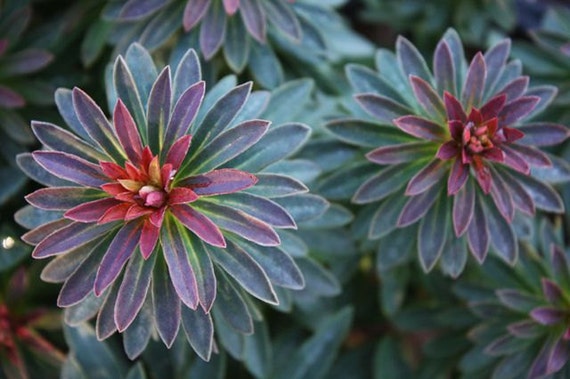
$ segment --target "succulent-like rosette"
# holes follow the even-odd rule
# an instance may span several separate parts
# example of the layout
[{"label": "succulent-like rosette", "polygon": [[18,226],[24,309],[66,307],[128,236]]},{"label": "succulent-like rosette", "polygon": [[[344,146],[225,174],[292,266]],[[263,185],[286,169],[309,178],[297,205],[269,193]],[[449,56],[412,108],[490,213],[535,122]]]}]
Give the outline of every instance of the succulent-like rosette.
[{"label": "succulent-like rosette", "polygon": [[[31,308],[25,302],[28,298],[29,285],[25,270],[21,267],[10,278],[0,297],[0,369],[4,377],[11,379],[26,379],[50,372],[48,368],[56,368],[64,362],[65,354],[39,331],[42,329],[53,328],[59,325],[60,319],[57,313],[41,307]],[[49,363],[49,366],[44,365],[40,362]]]},{"label": "succulent-like rosette", "polygon": [[566,126],[545,122],[528,121],[548,105],[557,90],[550,86],[528,87],[529,78],[521,75],[521,64],[517,61],[507,62],[511,42],[505,39],[492,47],[485,53],[477,53],[468,65],[465,60],[460,38],[450,29],[436,47],[432,72],[417,49],[402,36],[397,40],[396,55],[381,49],[377,56],[378,74],[358,64],[347,67],[348,75],[356,92],[355,99],[364,110],[363,119],[344,119],[332,122],[327,126],[330,131],[344,141],[369,148],[366,159],[382,168],[364,163],[336,174],[321,186],[327,188],[354,169],[355,177],[365,177],[364,184],[354,183],[355,193],[352,199],[356,204],[367,204],[382,201],[375,211],[364,212],[370,219],[369,237],[384,238],[383,245],[399,240],[406,252],[412,248],[409,237],[405,243],[395,228],[404,228],[408,236],[417,227],[417,247],[422,266],[427,271],[433,268],[441,256],[444,271],[455,276],[462,271],[467,259],[467,247],[479,263],[485,259],[490,246],[508,262],[513,263],[517,260],[517,238],[511,223],[517,214],[532,216],[537,209],[562,213],[564,208],[560,197],[548,182],[548,175],[535,175],[534,168],[558,171],[565,163],[543,151],[539,147],[559,144],[570,135]]},{"label": "succulent-like rosette", "polygon": [[[568,366],[570,342],[570,269],[567,251],[550,239],[550,246],[542,246],[547,250],[543,253],[526,242],[521,245],[521,260],[514,267],[505,267],[505,264],[494,259],[481,268],[482,273],[475,282],[469,280],[459,283],[455,291],[466,300],[472,312],[480,318],[480,322],[470,331],[469,336],[475,346],[463,359],[462,369],[467,374],[474,374],[484,377],[506,377],[507,373],[511,377],[541,378],[563,378],[568,376]],[[556,228],[548,223],[543,223],[543,234],[553,235],[552,230]],[[497,272],[509,273],[502,278],[498,277]]]},{"label": "succulent-like rosette", "polygon": [[124,332],[125,349],[131,358],[141,353],[155,327],[167,347],[172,344],[182,323],[191,345],[203,359],[208,359],[213,349],[213,319],[244,334],[253,332],[252,305],[245,292],[271,304],[278,304],[277,287],[300,289],[305,285],[301,272],[288,253],[296,243],[284,229],[296,229],[297,221],[317,216],[326,209],[326,202],[314,195],[302,194],[308,190],[301,182],[268,167],[295,152],[308,137],[309,127],[295,123],[270,127],[270,122],[257,118],[267,105],[268,92],[251,93],[251,82],[234,87],[235,78],[228,77],[206,94],[197,55],[191,49],[182,58],[172,76],[170,65],[158,73],[149,53],[137,43],[115,62],[108,96],[114,110],[110,121],[92,98],[78,88],[57,90],[56,99],[60,112],[74,133],[47,122],[33,122],[33,131],[46,149],[19,156],[20,167],[31,177],[48,186],[25,197],[34,208],[27,207],[16,216],[21,224],[36,227],[22,237],[35,247],[32,255],[36,258],[56,257],[41,274],[44,280],[64,283],[57,304],[67,308],[66,320],[72,324],[97,314],[97,334],[102,340],[116,331]]}]

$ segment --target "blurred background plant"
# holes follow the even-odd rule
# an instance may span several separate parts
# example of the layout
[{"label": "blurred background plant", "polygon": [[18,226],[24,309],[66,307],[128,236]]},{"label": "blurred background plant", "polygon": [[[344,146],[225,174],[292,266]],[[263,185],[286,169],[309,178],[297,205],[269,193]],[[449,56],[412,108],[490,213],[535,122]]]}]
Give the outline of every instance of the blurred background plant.
[{"label": "blurred background plant", "polygon": [[[567,139],[569,84],[570,8],[566,1],[498,0],[438,1],[344,0],[87,0],[5,0],[0,3],[0,135],[3,141],[0,158],[0,340],[1,378],[72,378],[250,378],[267,379],[504,378],[546,374],[550,379],[567,377],[567,273],[559,269],[569,258],[570,142],[545,146],[544,141]],[[60,90],[57,107],[54,101],[55,88],[82,88],[102,109],[113,110],[121,97],[139,127],[148,119],[146,101],[161,68],[169,64],[173,75],[191,47],[196,51],[207,90],[201,118],[222,98],[237,100],[233,87],[247,89],[243,106],[227,103],[223,111],[240,110],[233,124],[252,119],[273,121],[259,143],[224,167],[248,168],[262,179],[246,195],[264,196],[290,213],[298,230],[276,229],[282,245],[262,248],[245,239],[244,252],[250,248],[280,304],[255,300],[238,282],[251,283],[252,276],[233,278],[246,266],[221,262],[223,248],[214,263],[218,284],[212,315],[215,332],[210,354],[195,354],[196,342],[206,347],[210,328],[191,327],[193,346],[182,324],[167,349],[152,317],[137,317],[134,328],[101,340],[94,317],[101,307],[95,295],[62,310],[56,306],[61,285],[42,282],[41,273],[55,265],[31,259],[32,248],[19,239],[25,228],[35,228],[61,217],[62,212],[43,212],[26,205],[23,197],[55,179],[35,167],[32,182],[16,166],[16,155],[38,149],[59,150],[69,134],[66,126],[53,139],[44,133],[38,142],[31,131],[31,120],[73,127],[79,124],[67,90]],[[378,132],[391,135],[387,145],[418,138],[399,131],[389,114],[381,124],[359,107],[354,95],[362,102],[371,92],[388,91],[388,97],[414,110],[408,114],[433,119],[424,106],[434,99],[421,80],[408,81],[408,73],[424,78],[445,104],[446,98],[431,78],[452,77],[432,72],[434,56],[445,57],[448,50],[454,58],[457,91],[450,91],[469,115],[470,107],[461,94],[470,62],[482,62],[475,53],[483,51],[486,76],[500,75],[518,97],[541,96],[533,121],[548,127],[528,132],[553,164],[550,168],[533,167],[529,175],[538,184],[532,201],[544,207],[533,219],[516,214],[509,226],[515,239],[495,240],[483,265],[468,256],[466,248],[447,244],[431,260],[418,254],[416,225],[376,240],[367,238],[378,204],[363,207],[350,201],[358,183],[386,166],[365,162],[365,154],[378,146]],[[290,290],[270,281],[287,273],[277,263],[285,256],[276,249],[287,253],[286,267],[296,267],[304,278],[304,290]],[[117,84],[116,56],[126,57],[122,78],[135,77],[136,85]],[[383,209],[375,219],[375,232],[387,233],[392,216]],[[438,240],[446,226],[436,221],[424,241]],[[360,121],[346,124],[344,134],[330,128],[348,117]],[[136,41],[152,54],[136,54],[127,50]],[[495,195],[486,206],[504,207],[506,198]],[[388,201],[396,208],[409,198],[402,193]],[[264,168],[255,164],[273,157],[285,158]],[[197,78],[194,64],[178,79]],[[307,193],[286,196],[293,183]],[[82,264],[87,252],[77,249],[79,255],[68,261]],[[486,102],[501,88],[485,87]],[[474,177],[472,181],[479,198],[485,194]],[[498,52],[504,53],[504,65],[491,59]],[[546,108],[547,101],[556,86],[558,93]],[[510,50],[498,43],[510,37]],[[59,267],[61,272],[75,271],[72,265]],[[247,323],[255,332],[238,331]],[[24,359],[14,359],[14,345]],[[230,301],[228,289],[240,294]],[[443,37],[449,48],[437,47]],[[433,264],[443,268],[424,273]]]}]

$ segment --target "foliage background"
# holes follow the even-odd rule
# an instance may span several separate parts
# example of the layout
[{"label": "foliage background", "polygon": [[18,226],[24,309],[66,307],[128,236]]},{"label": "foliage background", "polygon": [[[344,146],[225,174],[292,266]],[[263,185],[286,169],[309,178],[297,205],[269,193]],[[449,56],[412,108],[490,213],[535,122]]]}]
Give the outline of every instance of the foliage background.
[{"label": "foliage background", "polygon": [[[306,275],[307,290],[296,293],[282,308],[261,304],[254,334],[243,338],[238,344],[222,343],[207,364],[198,357],[181,335],[170,350],[153,339],[140,357],[133,361],[126,356],[120,334],[101,342],[96,339],[93,322],[72,326],[63,323],[63,312],[55,304],[60,286],[42,281],[39,276],[46,263],[31,259],[31,248],[19,239],[25,230],[13,217],[26,203],[23,196],[41,187],[21,173],[15,156],[41,147],[28,126],[35,119],[65,125],[52,99],[56,88],[82,87],[100,105],[107,104],[109,65],[135,39],[150,47],[155,61],[162,65],[178,60],[189,47],[201,48],[195,32],[183,33],[180,22],[171,24],[165,11],[151,14],[146,21],[122,20],[118,11],[125,1],[9,0],[0,2],[0,41],[8,41],[7,51],[0,56],[0,201],[0,306],[0,378],[21,378],[22,370],[12,368],[6,334],[15,334],[30,378],[334,378],[512,378],[535,376],[530,363],[551,343],[551,334],[569,328],[570,300],[569,273],[558,273],[553,244],[561,255],[568,256],[569,214],[538,213],[531,223],[515,224],[520,252],[519,262],[513,267],[492,255],[481,267],[470,257],[464,272],[456,280],[436,269],[425,275],[415,254],[396,254],[388,265],[378,259],[377,246],[367,240],[363,218],[357,216],[360,208],[336,195],[326,178],[347,166],[363,152],[333,138],[324,125],[337,117],[362,113],[357,106],[344,68],[351,63],[373,68],[376,48],[394,49],[398,34],[410,39],[430,63],[438,41],[450,26],[455,29],[464,43],[468,60],[507,36],[512,39],[511,59],[520,59],[532,85],[554,85],[560,90],[548,109],[540,115],[542,121],[569,125],[570,119],[570,9],[565,1],[487,0],[450,1],[334,0],[298,0],[295,5],[309,40],[297,45],[273,30],[266,37],[272,52],[263,51],[246,58],[220,51],[209,61],[202,59],[203,77],[212,84],[235,71],[238,83],[254,80],[255,90],[274,90],[288,84],[299,90],[277,104],[271,118],[274,123],[301,122],[311,127],[311,138],[293,158],[304,164],[298,174],[313,192],[330,200],[327,213],[303,224],[296,233],[306,243],[310,257],[328,270]],[[570,208],[569,164],[570,146],[569,142],[546,149],[560,160],[557,188],[566,206]],[[512,323],[533,319],[544,328],[497,344]],[[547,377],[569,378],[570,370],[565,364],[570,355],[566,340]],[[563,315],[555,320],[531,316],[537,307],[557,307]],[[174,0],[168,5],[178,17],[186,2]],[[26,337],[26,329],[38,334],[48,346]],[[32,53],[18,61],[15,53],[32,49]],[[141,32],[156,18],[155,29]],[[10,325],[22,325],[22,329],[7,328],[6,319]],[[251,46],[258,46],[253,37],[249,37]],[[1,89],[10,88],[20,97]],[[3,309],[13,316],[4,317]]]}]

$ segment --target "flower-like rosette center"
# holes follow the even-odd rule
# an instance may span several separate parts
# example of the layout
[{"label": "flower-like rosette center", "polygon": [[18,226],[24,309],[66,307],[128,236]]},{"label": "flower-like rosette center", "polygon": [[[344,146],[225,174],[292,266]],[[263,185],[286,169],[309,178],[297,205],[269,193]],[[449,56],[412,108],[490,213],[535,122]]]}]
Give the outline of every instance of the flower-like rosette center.
[{"label": "flower-like rosette center", "polygon": [[[490,149],[494,147],[492,140],[493,137],[490,132],[489,128],[486,124],[478,125],[471,121],[469,121],[465,126],[462,137],[463,144],[467,151],[471,154],[479,154],[486,150]],[[496,118],[490,121],[496,122]]]},{"label": "flower-like rosette center", "polygon": [[138,196],[140,197],[142,205],[148,207],[156,208],[160,208],[165,205],[167,201],[168,195],[165,191],[152,185],[144,185],[138,192]]}]

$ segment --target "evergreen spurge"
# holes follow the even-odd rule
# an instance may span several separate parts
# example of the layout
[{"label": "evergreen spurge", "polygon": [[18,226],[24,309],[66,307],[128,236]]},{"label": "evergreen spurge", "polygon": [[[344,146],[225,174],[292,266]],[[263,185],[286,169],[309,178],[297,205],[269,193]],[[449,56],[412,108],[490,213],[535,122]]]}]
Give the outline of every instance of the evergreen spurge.
[{"label": "evergreen spurge", "polygon": [[[292,258],[282,249],[279,229],[297,229],[296,223],[286,206],[267,197],[291,198],[308,191],[301,182],[281,174],[260,171],[294,152],[307,139],[309,128],[301,124],[287,124],[272,128],[269,121],[254,118],[264,109],[256,106],[260,94],[251,93],[251,82],[211,96],[206,95],[206,83],[200,79],[200,67],[195,51],[188,51],[172,74],[170,65],[158,72],[148,52],[136,43],[130,47],[125,57],[118,57],[113,68],[113,87],[109,93],[110,104],[115,104],[111,121],[92,98],[79,88],[57,90],[56,99],[60,111],[73,133],[51,123],[34,121],[32,128],[46,149],[19,156],[19,163],[26,173],[48,186],[27,196],[26,200],[49,220],[24,235],[23,239],[36,247],[32,254],[36,258],[57,257],[42,271],[43,280],[63,283],[57,304],[68,309],[87,308],[91,310],[84,318],[97,314],[97,334],[102,340],[117,331],[125,333],[125,350],[130,357],[139,356],[155,328],[167,347],[173,343],[181,323],[191,345],[202,358],[208,360],[214,348],[212,314],[245,335],[253,332],[253,324],[246,292],[270,304],[279,304],[274,286],[300,290],[304,285],[303,276]],[[314,196],[303,217],[316,217],[326,203]],[[275,135],[285,135],[289,145],[287,151],[275,145],[284,142]],[[71,311],[65,314],[71,324],[78,322]],[[256,190],[256,183],[267,189]]]}]

